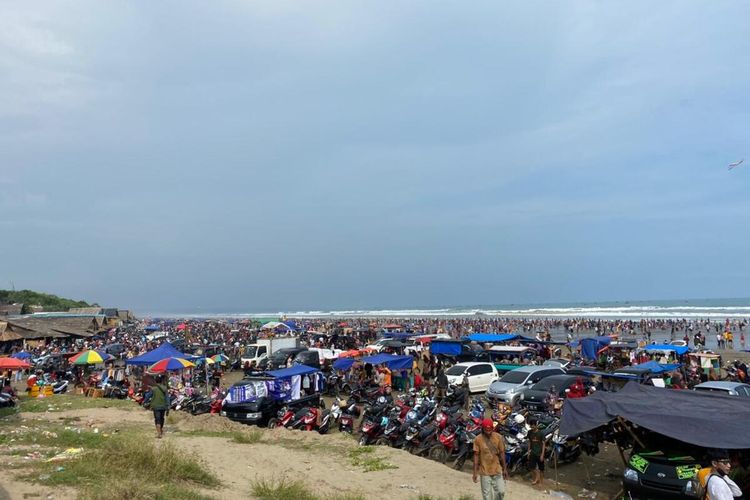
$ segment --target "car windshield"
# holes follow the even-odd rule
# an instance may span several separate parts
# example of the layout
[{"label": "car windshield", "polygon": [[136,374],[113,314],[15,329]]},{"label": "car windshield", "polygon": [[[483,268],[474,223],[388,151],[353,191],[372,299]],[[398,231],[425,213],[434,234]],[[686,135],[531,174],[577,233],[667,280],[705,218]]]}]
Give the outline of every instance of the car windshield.
[{"label": "car windshield", "polygon": [[290,353],[282,351],[276,351],[276,352],[272,354],[271,358],[275,361],[284,361],[290,354]]},{"label": "car windshield", "polygon": [[257,346],[249,346],[245,348],[244,356],[248,358],[254,358],[256,355],[257,350]]},{"label": "car windshield", "polygon": [[524,382],[528,376],[528,372],[522,372],[513,370],[507,373],[500,379],[500,382],[508,383],[513,384],[520,384]]},{"label": "car windshield", "polygon": [[446,375],[450,376],[454,376],[461,375],[466,371],[467,367],[459,365],[455,365],[446,370]]},{"label": "car windshield", "polygon": [[560,389],[561,380],[557,380],[553,377],[547,377],[532,386],[532,390],[548,391],[553,385],[558,389]]}]

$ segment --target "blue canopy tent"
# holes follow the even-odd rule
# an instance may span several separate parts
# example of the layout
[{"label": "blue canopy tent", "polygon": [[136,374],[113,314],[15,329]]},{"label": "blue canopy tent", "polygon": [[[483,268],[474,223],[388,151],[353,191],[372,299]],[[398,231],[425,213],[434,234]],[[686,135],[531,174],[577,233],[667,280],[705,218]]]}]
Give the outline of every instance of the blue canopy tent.
[{"label": "blue canopy tent", "polygon": [[142,355],[126,360],[126,364],[140,366],[149,366],[163,359],[173,357],[187,359],[192,359],[195,357],[180,352],[168,342],[164,342],[158,347]]},{"label": "blue canopy tent", "polygon": [[314,373],[320,371],[320,370],[309,366],[300,364],[301,365],[295,365],[290,367],[272,371],[265,372],[266,375],[277,378],[291,377],[297,375],[302,375]]},{"label": "blue canopy tent", "polygon": [[475,333],[462,337],[465,339],[471,341],[483,343],[496,343],[505,342],[517,339],[520,337],[518,334],[506,333],[502,334],[494,333]]},{"label": "blue canopy tent", "polygon": [[599,336],[601,337],[588,338],[584,338],[579,341],[571,342],[571,347],[576,347],[580,344],[582,358],[591,361],[597,359],[600,351],[611,343],[611,338],[606,336]]},{"label": "blue canopy tent", "polygon": [[680,367],[680,364],[661,364],[656,361],[650,361],[648,362],[632,366],[635,368],[650,369],[651,373],[658,374],[672,371]]},{"label": "blue canopy tent", "polygon": [[25,360],[33,357],[32,354],[25,351],[21,351],[21,352],[16,353],[11,356],[13,358]]},{"label": "blue canopy tent", "polygon": [[662,351],[673,351],[676,355],[680,356],[684,355],[688,353],[690,349],[686,346],[677,346],[669,344],[650,344],[643,349],[647,352]]},{"label": "blue canopy tent", "polygon": [[[396,370],[411,369],[413,365],[413,358],[410,356],[400,356],[385,353],[361,358],[358,361],[375,365],[386,364],[390,370]],[[338,370],[348,371],[357,359],[352,358],[340,358],[333,363],[333,368]]]},{"label": "blue canopy tent", "polygon": [[465,342],[454,340],[433,340],[430,344],[430,353],[433,355],[443,354],[444,355],[457,356],[461,354],[462,350],[462,346]]},{"label": "blue canopy tent", "polygon": [[160,326],[156,325],[149,325],[145,327],[144,330],[149,331],[157,331],[161,329]]},{"label": "blue canopy tent", "polygon": [[300,329],[295,321],[291,320],[287,320],[282,323],[291,329],[291,330],[295,331],[299,331]]}]

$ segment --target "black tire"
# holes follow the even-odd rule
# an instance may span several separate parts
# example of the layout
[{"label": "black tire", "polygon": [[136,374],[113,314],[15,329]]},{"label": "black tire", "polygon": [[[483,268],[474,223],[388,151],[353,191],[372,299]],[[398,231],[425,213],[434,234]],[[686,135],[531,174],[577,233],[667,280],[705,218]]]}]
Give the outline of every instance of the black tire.
[{"label": "black tire", "polygon": [[368,443],[368,436],[364,434],[360,437],[358,443],[361,446],[366,446]]},{"label": "black tire", "polygon": [[279,425],[280,421],[276,418],[272,418],[270,419],[269,420],[267,426],[270,430],[271,429],[279,427]]},{"label": "black tire", "polygon": [[387,438],[383,437],[381,437],[377,439],[374,444],[380,446],[390,446],[390,442]]},{"label": "black tire", "polygon": [[448,458],[448,452],[442,444],[436,444],[429,449],[428,453],[428,457],[432,460],[445,464]]},{"label": "black tire", "polygon": [[464,456],[457,459],[454,465],[454,469],[458,470],[462,470],[464,466],[466,461],[466,457]]},{"label": "black tire", "polygon": [[340,392],[348,395],[349,394],[351,393],[351,388],[349,384],[344,384],[341,388]]}]

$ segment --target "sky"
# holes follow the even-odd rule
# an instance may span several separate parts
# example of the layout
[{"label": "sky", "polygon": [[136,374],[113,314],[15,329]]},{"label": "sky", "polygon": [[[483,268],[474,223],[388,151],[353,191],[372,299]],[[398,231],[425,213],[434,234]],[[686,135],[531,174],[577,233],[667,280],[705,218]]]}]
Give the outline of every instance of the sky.
[{"label": "sky", "polygon": [[[738,1],[518,2],[213,1],[97,2],[0,2],[0,288],[32,289],[143,312],[243,312],[370,308],[400,308],[525,303],[733,297],[749,297],[750,197],[750,38],[747,34],[750,3]],[[728,172],[727,164],[743,158],[747,164]]]}]

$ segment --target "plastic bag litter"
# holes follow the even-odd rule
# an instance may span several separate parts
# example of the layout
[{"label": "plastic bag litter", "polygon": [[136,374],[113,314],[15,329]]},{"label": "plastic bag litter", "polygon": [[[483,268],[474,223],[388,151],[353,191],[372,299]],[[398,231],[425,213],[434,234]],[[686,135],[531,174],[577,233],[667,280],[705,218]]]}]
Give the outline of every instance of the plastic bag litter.
[{"label": "plastic bag litter", "polygon": [[568,494],[564,492],[558,491],[554,491],[554,490],[549,492],[549,495],[553,498],[561,500],[573,500],[573,497],[572,497]]},{"label": "plastic bag litter", "polygon": [[54,462],[66,460],[74,458],[81,454],[83,452],[83,448],[69,448],[64,451],[46,460],[46,462]]}]

